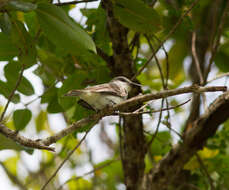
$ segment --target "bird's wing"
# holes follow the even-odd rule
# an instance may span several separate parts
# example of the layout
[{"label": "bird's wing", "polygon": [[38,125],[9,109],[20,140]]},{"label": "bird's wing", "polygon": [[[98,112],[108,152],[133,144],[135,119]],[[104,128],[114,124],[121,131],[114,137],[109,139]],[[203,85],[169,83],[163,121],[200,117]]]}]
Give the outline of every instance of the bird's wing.
[{"label": "bird's wing", "polygon": [[85,90],[90,90],[94,92],[102,93],[106,94],[111,95],[122,97],[127,97],[128,93],[124,88],[120,88],[119,86],[114,83],[104,83],[106,84],[102,84],[89,87],[85,88]]}]

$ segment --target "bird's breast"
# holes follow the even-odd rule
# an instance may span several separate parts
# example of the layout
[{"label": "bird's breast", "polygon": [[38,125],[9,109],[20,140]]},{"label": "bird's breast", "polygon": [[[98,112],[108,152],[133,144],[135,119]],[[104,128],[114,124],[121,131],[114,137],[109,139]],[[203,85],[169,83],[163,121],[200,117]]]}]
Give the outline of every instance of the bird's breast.
[{"label": "bird's breast", "polygon": [[88,92],[81,95],[80,94],[80,98],[87,102],[89,104],[94,108],[97,110],[100,110],[108,106],[112,106],[118,104],[119,104],[125,100],[127,98],[123,98],[118,96],[109,95],[98,93],[97,93]]}]

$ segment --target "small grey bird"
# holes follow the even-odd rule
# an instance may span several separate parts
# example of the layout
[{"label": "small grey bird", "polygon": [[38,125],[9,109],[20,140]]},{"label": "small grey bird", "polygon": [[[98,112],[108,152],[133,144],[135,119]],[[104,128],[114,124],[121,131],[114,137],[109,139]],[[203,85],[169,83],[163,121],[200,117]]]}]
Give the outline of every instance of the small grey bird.
[{"label": "small grey bird", "polygon": [[89,109],[94,109],[92,110],[98,111],[106,107],[116,105],[114,104],[119,104],[127,99],[128,95],[128,93],[131,89],[132,88],[131,84],[132,85],[142,86],[139,84],[135,83],[131,81],[125,77],[121,76],[117,77],[113,79],[108,83],[87,87],[87,88],[79,90],[72,90],[68,92],[65,96],[78,96],[80,99],[78,103],[83,106]]}]

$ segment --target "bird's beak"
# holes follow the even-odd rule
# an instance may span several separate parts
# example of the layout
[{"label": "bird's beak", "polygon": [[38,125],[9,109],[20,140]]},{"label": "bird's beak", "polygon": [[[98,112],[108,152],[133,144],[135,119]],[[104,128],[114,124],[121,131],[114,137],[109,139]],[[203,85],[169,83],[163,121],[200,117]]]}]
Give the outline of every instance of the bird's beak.
[{"label": "bird's beak", "polygon": [[71,91],[70,91],[62,96],[67,97],[76,96],[76,92],[75,94],[73,90]]}]

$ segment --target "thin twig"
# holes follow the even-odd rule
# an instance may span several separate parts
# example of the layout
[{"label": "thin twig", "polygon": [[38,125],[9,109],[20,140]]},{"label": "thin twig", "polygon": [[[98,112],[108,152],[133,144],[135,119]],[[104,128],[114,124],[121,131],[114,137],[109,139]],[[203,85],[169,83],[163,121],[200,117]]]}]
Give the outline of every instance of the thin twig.
[{"label": "thin twig", "polygon": [[[192,36],[192,45],[191,50],[192,48],[192,54],[196,68],[197,72],[199,76],[200,81],[200,85],[204,85],[204,79],[203,74],[201,70],[199,61],[196,50],[196,33],[197,32],[193,31]],[[204,93],[200,94],[202,95],[202,97],[204,109],[206,112],[207,108],[206,97]]]},{"label": "thin twig", "polygon": [[120,151],[119,149],[120,153],[120,157],[123,164],[123,143],[122,138],[123,140],[122,126],[122,118],[123,117],[119,116],[119,127],[118,125],[119,129],[119,147]]},{"label": "thin twig", "polygon": [[212,183],[214,183],[208,171],[201,158],[198,153],[195,153],[195,155],[197,159],[197,160],[199,163],[205,174],[206,175],[210,185],[211,189],[211,190],[215,190],[214,184]]},{"label": "thin twig", "polygon": [[[152,137],[150,141],[147,143],[147,147],[149,148],[153,141],[156,137],[158,132],[162,117],[162,109],[161,110],[159,116],[158,122],[156,128],[155,132]],[[163,107],[164,101],[166,99],[163,98],[161,102],[161,108]]]},{"label": "thin twig", "polygon": [[193,31],[192,36],[192,49],[191,47],[192,51],[192,55],[194,59],[194,64],[195,62],[196,69],[199,76],[200,81],[200,85],[203,85],[204,84],[204,80],[203,75],[201,70],[199,61],[196,51],[196,44],[195,46],[196,40],[196,33],[197,32]]},{"label": "thin twig", "polygon": [[160,65],[159,61],[157,57],[154,49],[152,45],[148,36],[146,34],[145,36],[146,40],[147,40],[150,47],[154,55],[154,58],[159,71],[162,83],[163,89],[166,90],[165,82],[164,77],[164,73],[163,75],[162,69]]},{"label": "thin twig", "polygon": [[74,177],[69,179],[61,185],[59,187],[57,190],[61,190],[63,186],[71,181],[75,180],[73,181],[75,181],[86,176],[94,173],[99,170],[104,168],[112,164],[117,161],[119,161],[119,159],[115,159],[117,160],[112,160],[106,163],[105,163],[102,165],[98,167],[97,167],[90,171],[85,173],[86,174],[84,174],[80,176]]},{"label": "thin twig", "polygon": [[228,77],[229,76],[229,72],[225,73],[218,75],[212,79],[206,82],[208,83],[212,82],[216,80],[224,77]]},{"label": "thin twig", "polygon": [[[169,75],[170,71],[169,62],[168,54],[164,46],[164,44],[161,45],[161,46],[164,52],[166,59],[166,76],[165,85],[166,89],[165,87],[166,90],[168,86]],[[160,43],[162,43],[160,39],[155,35],[152,36]]]},{"label": "thin twig", "polygon": [[185,16],[187,16],[189,13],[193,8],[199,1],[200,0],[195,0],[184,14],[179,18],[177,22],[174,26],[161,42],[158,47],[155,51],[150,57],[146,63],[140,68],[132,78],[131,80],[135,79],[148,65],[156,54],[161,47],[170,36],[174,33],[177,28],[181,23]]},{"label": "thin twig", "polygon": [[99,1],[97,0],[78,0],[80,1],[75,1],[65,2],[59,3],[55,3],[56,6],[72,5],[75,5],[81,3],[85,3]]},{"label": "thin twig", "polygon": [[8,100],[6,105],[2,113],[0,118],[0,122],[2,122],[3,119],[9,105],[9,104],[11,101],[15,93],[15,92],[20,84],[21,80],[22,80],[23,74],[25,68],[24,64],[22,64],[22,68],[20,73],[18,79],[14,88],[10,94],[8,98]]},{"label": "thin twig", "polygon": [[62,167],[65,163],[76,150],[82,143],[86,137],[90,130],[89,128],[88,132],[87,130],[85,134],[83,137],[75,147],[72,151],[69,152],[67,156],[59,166],[56,170],[47,181],[43,186],[41,189],[42,190],[44,190],[50,182],[57,174],[58,172]]},{"label": "thin twig", "polygon": [[[164,111],[175,109],[184,105],[190,101],[192,99],[188,99],[188,100],[182,103],[175,106],[167,107],[169,108],[165,107],[167,108],[162,108],[158,110],[154,110],[142,112],[137,111],[139,112],[133,111],[135,112],[118,112],[118,116],[119,115],[127,116],[132,115],[147,114],[159,112]],[[146,105],[148,105],[147,103]]]}]

